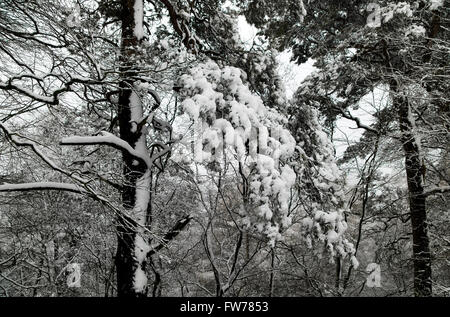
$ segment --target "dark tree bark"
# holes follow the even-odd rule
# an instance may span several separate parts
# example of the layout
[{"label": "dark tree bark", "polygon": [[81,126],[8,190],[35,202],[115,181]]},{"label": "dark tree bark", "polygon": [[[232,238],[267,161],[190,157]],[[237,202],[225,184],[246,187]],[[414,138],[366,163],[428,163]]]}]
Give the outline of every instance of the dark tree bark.
[{"label": "dark tree bark", "polygon": [[[126,141],[134,148],[140,136],[141,131],[133,132],[131,119],[132,119],[130,98],[132,93],[133,81],[133,77],[137,72],[134,60],[139,41],[134,34],[135,21],[134,8],[135,0],[122,0],[122,9],[120,18],[122,23],[121,56],[121,76],[119,100],[118,118],[120,131],[120,138]],[[142,292],[137,292],[134,287],[135,272],[139,264],[136,260],[135,255],[135,243],[137,232],[137,224],[134,219],[123,214],[118,216],[117,225],[118,244],[115,261],[117,272],[118,297],[142,297],[146,296],[146,289]],[[122,151],[124,165],[123,172],[124,182],[122,192],[122,202],[125,211],[132,210],[136,202],[136,183],[139,177],[141,177],[145,171],[145,167],[140,164],[136,166],[132,164],[134,159],[129,153]]]},{"label": "dark tree bark", "polygon": [[426,205],[426,196],[424,193],[424,187],[422,175],[423,163],[421,160],[420,145],[417,141],[416,136],[417,131],[414,131],[414,123],[407,97],[402,94],[396,81],[392,81],[390,87],[393,94],[393,102],[397,110],[405,159],[405,165],[409,195],[410,212],[413,240],[414,287],[415,296],[432,296],[432,288],[431,255],[430,251],[427,224]]},{"label": "dark tree bark", "polygon": [[139,293],[134,290],[134,277],[136,269],[138,265],[134,255],[136,232],[125,219],[127,218],[123,215],[118,219],[117,230],[117,234],[118,242],[115,260],[117,276],[117,293],[119,297],[145,297],[147,293]]}]

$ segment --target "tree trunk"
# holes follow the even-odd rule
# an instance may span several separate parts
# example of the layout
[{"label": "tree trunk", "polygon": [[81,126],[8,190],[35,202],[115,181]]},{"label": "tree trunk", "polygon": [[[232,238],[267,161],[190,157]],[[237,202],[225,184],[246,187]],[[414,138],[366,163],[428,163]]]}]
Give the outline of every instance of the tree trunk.
[{"label": "tree trunk", "polygon": [[271,250],[271,268],[269,280],[269,293],[268,297],[273,297],[274,295],[274,289],[275,267],[275,251],[273,247]]},{"label": "tree trunk", "polygon": [[415,296],[432,296],[431,264],[431,257],[427,226],[426,203],[426,197],[424,193],[423,175],[422,174],[424,168],[420,150],[420,140],[416,131],[414,120],[407,97],[403,95],[398,86],[397,82],[393,81],[391,84],[391,90],[393,93],[393,101],[398,113],[401,135],[401,140],[403,144],[403,149],[405,157],[405,166],[409,193],[410,215],[412,227],[413,241],[414,284],[414,290]]},{"label": "tree trunk", "polygon": [[134,280],[135,274],[138,264],[134,255],[136,231],[123,219],[119,219],[116,230],[118,239],[117,250],[115,260],[117,276],[117,293],[119,297],[143,297],[146,295],[142,293],[137,293],[134,287]]},{"label": "tree trunk", "polygon": [[341,274],[341,259],[338,255],[335,259],[336,261],[336,272],[335,283],[335,287],[337,292],[340,293]]},{"label": "tree trunk", "polygon": [[[147,293],[147,286],[137,287],[137,272],[144,275],[146,285],[146,261],[136,257],[136,240],[140,238],[139,233],[145,224],[146,214],[150,197],[136,198],[149,189],[149,180],[147,167],[143,166],[143,162],[137,162],[135,158],[126,152],[122,152],[123,162],[123,179],[122,200],[124,213],[118,215],[117,224],[118,245],[115,261],[117,269],[117,288],[119,297],[145,297]],[[122,9],[121,13],[122,29],[121,54],[121,75],[118,116],[120,132],[120,138],[128,142],[132,147],[141,151],[147,151],[145,132],[141,130],[133,129],[133,125],[142,117],[142,106],[137,93],[133,91],[134,77],[137,73],[137,68],[134,60],[137,54],[136,49],[141,41],[136,37],[135,24],[140,21],[135,21],[136,15],[134,11],[137,0],[122,0]]]}]

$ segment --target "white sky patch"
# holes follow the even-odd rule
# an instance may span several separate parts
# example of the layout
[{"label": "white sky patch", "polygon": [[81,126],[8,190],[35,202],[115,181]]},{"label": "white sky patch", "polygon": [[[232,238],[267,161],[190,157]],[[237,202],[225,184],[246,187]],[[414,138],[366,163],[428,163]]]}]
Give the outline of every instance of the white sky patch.
[{"label": "white sky patch", "polygon": [[79,263],[71,263],[67,265],[66,269],[68,274],[66,279],[66,283],[69,288],[77,288],[81,287],[81,267]]},{"label": "white sky patch", "polygon": [[366,272],[369,274],[366,279],[366,286],[371,288],[376,287],[381,287],[381,272],[380,265],[376,263],[369,263],[366,268]]},{"label": "white sky patch", "polygon": [[309,59],[304,63],[300,65],[296,63],[291,61],[292,51],[288,50],[280,53],[277,57],[277,61],[279,64],[278,71],[284,83],[286,91],[286,95],[289,100],[293,95],[305,78],[314,71],[318,69],[313,66],[315,60]]},{"label": "white sky patch", "polygon": [[[291,98],[303,80],[312,72],[317,69],[313,66],[314,60],[310,59],[306,62],[300,65],[291,61],[292,53],[291,49],[282,52],[276,57],[280,67],[278,69],[281,77],[284,81],[287,98]],[[252,46],[257,36],[258,29],[247,22],[244,16],[238,16],[238,27],[241,41],[244,43],[244,47],[248,49]]]},{"label": "white sky patch", "polygon": [[[374,89],[374,91],[363,97],[359,103],[357,109],[349,109],[352,116],[359,118],[362,124],[369,126],[373,123],[374,119],[373,114],[385,107],[388,101],[389,93],[387,88],[381,86]],[[332,139],[336,149],[336,156],[338,159],[342,157],[347,147],[359,141],[364,131],[362,128],[357,128],[356,124],[353,120],[342,118],[335,123],[337,128]]]},{"label": "white sky patch", "polygon": [[[333,136],[333,141],[336,151],[336,156],[338,159],[343,157],[344,153],[348,146],[354,144],[359,141],[365,129],[359,129],[354,121],[349,119],[344,118],[340,118],[336,123],[336,128],[335,132]],[[368,125],[372,118],[372,115],[365,110],[360,108],[361,109],[350,111],[353,116],[359,118],[362,124]]]}]

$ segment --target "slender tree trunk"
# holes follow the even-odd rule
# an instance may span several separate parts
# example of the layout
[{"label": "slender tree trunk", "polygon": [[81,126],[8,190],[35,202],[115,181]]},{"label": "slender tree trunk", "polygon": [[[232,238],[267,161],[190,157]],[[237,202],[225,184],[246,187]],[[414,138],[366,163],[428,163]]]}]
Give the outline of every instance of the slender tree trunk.
[{"label": "slender tree trunk", "polygon": [[409,194],[410,214],[412,227],[413,241],[414,284],[414,290],[415,296],[432,296],[432,286],[431,257],[427,226],[426,203],[426,197],[424,194],[424,188],[422,171],[424,167],[421,159],[420,146],[420,140],[415,129],[415,125],[410,106],[407,97],[403,96],[396,81],[391,81],[391,90],[393,93],[393,101],[398,113],[401,135],[401,140],[403,144],[403,149],[405,157],[405,164]]},{"label": "slender tree trunk", "polygon": [[[149,180],[147,168],[142,162],[137,162],[128,152],[123,152],[123,177],[124,181],[122,193],[122,199],[124,214],[118,215],[117,224],[118,245],[115,261],[117,272],[117,288],[119,297],[144,297],[147,293],[147,287],[136,287],[137,279],[136,275],[137,271],[146,275],[146,261],[139,261],[136,256],[136,244],[140,230],[145,223],[147,207],[149,202],[137,197],[149,188]],[[145,133],[134,128],[139,116],[142,116],[142,105],[139,100],[139,95],[133,90],[134,76],[138,73],[135,61],[136,51],[140,41],[134,32],[136,23],[135,18],[139,16],[134,13],[137,0],[122,0],[122,9],[121,13],[122,29],[121,54],[121,75],[118,116],[120,132],[120,138],[126,141],[134,148],[146,151]]]},{"label": "slender tree trunk", "polygon": [[275,251],[273,247],[271,250],[271,268],[269,280],[269,293],[268,297],[273,297],[274,295],[274,289],[275,267]]},{"label": "slender tree trunk", "polygon": [[337,292],[340,293],[341,275],[341,259],[338,255],[336,258],[336,270],[335,287]]}]

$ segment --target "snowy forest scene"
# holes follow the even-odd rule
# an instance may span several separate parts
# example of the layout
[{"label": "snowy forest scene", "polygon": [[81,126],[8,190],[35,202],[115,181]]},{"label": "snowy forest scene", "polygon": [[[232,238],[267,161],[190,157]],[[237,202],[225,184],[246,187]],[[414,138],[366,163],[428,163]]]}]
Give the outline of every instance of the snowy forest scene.
[{"label": "snowy forest scene", "polygon": [[450,129],[450,0],[71,0],[0,0],[0,297],[213,297],[450,297]]}]

